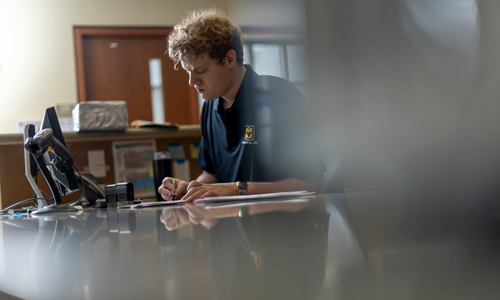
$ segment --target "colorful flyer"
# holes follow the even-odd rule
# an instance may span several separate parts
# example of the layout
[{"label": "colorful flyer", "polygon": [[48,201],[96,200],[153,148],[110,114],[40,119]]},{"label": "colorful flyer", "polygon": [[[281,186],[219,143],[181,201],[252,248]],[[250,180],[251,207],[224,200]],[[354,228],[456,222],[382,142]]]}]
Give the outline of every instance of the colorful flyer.
[{"label": "colorful flyer", "polygon": [[156,151],[156,144],[155,140],[142,140],[136,141],[113,142],[113,152],[115,179],[116,183],[123,182],[133,182],[135,197],[154,197],[156,188],[154,185],[154,177],[152,165],[152,161],[153,155]]}]

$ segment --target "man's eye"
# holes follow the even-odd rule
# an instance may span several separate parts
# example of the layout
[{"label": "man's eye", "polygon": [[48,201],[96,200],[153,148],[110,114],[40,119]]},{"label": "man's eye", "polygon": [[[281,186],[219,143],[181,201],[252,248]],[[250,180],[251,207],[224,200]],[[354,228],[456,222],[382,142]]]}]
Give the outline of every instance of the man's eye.
[{"label": "man's eye", "polygon": [[196,72],[198,72],[198,74],[203,74],[207,71],[205,70],[200,70]]}]

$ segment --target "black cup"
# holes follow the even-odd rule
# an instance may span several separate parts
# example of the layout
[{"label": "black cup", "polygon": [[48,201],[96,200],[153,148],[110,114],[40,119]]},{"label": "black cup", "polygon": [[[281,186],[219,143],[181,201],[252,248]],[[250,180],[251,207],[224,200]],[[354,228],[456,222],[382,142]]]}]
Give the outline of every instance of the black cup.
[{"label": "black cup", "polygon": [[158,192],[158,188],[162,185],[162,182],[165,177],[172,177],[172,163],[171,156],[169,152],[156,152],[153,156],[153,163],[154,179],[156,190],[156,196],[158,201],[165,201]]}]

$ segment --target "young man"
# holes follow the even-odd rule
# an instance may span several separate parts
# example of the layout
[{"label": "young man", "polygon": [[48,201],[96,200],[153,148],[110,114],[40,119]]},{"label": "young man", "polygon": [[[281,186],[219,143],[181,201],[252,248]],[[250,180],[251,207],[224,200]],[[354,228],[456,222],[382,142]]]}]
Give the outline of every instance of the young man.
[{"label": "young man", "polygon": [[168,53],[177,68],[179,62],[189,75],[189,84],[197,90],[205,100],[201,116],[202,137],[197,164],[204,172],[195,180],[190,183],[176,179],[166,177],[158,190],[164,199],[170,199],[174,192],[174,199],[192,200],[213,196],[247,194],[256,194],[300,190],[323,191],[323,174],[325,168],[314,147],[309,129],[311,122],[308,104],[303,95],[288,81],[275,77],[257,75],[249,65],[243,65],[243,50],[241,29],[216,9],[192,12],[183,22],[175,26],[168,39]]}]

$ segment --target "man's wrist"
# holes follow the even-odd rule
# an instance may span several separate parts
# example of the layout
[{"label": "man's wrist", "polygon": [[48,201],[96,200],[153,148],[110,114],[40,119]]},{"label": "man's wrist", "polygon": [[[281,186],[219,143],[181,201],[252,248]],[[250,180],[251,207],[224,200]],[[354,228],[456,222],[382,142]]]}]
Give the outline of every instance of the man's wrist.
[{"label": "man's wrist", "polygon": [[237,187],[236,183],[232,182],[234,183],[228,183],[228,185],[231,191],[231,195],[239,195],[239,191]]},{"label": "man's wrist", "polygon": [[239,195],[243,195],[247,194],[248,186],[248,185],[246,181],[237,181],[236,183],[236,187]]}]

